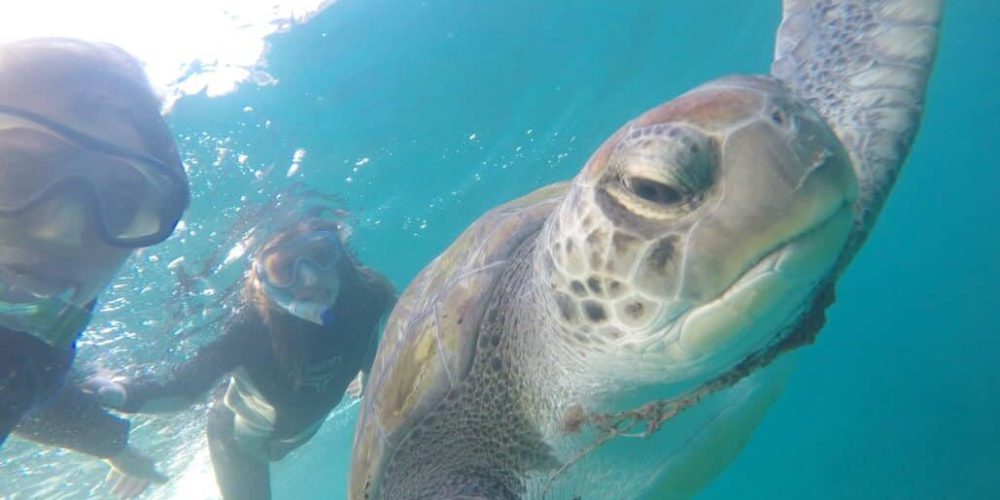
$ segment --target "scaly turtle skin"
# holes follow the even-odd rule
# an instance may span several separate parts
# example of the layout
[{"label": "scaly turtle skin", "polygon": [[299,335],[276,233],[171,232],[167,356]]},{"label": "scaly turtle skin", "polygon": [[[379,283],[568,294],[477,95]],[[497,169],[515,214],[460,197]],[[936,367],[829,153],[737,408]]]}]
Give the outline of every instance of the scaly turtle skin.
[{"label": "scaly turtle skin", "polygon": [[350,485],[351,499],[526,498],[666,498],[691,496],[735,457],[783,386],[791,362],[777,355],[817,333],[835,281],[868,234],[915,135],[935,46],[941,2],[933,0],[786,1],[771,77],[729,77],[707,83],[632,120],[603,144],[571,182],[552,185],[492,210],[473,224],[408,287],[389,319],[358,422]]}]

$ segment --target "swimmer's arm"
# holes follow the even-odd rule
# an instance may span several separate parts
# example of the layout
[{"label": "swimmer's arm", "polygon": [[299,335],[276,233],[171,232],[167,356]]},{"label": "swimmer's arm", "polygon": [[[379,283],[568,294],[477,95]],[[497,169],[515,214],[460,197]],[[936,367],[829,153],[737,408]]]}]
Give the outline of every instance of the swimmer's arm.
[{"label": "swimmer's arm", "polygon": [[243,342],[241,332],[237,326],[229,326],[220,339],[201,347],[193,357],[175,368],[172,376],[165,380],[140,379],[124,383],[125,401],[118,409],[127,413],[165,413],[183,410],[196,402],[198,398],[208,391],[225,374],[233,370],[241,363]]},{"label": "swimmer's arm", "polygon": [[99,400],[75,384],[69,383],[56,395],[52,401],[26,415],[15,429],[14,435],[38,443],[72,450],[101,458],[113,457],[124,451],[127,445],[130,423],[111,414],[101,406]]}]

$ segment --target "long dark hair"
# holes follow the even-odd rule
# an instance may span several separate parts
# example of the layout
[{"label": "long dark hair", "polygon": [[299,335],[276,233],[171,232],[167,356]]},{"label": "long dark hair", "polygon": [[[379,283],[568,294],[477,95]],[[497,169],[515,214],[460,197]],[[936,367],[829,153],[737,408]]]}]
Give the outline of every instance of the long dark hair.
[{"label": "long dark hair", "polygon": [[[377,328],[383,315],[387,314],[395,300],[395,291],[390,281],[379,273],[363,265],[344,240],[339,224],[323,219],[310,218],[278,232],[260,247],[253,260],[268,250],[281,245],[289,240],[311,232],[327,231],[335,235],[341,242],[345,255],[337,262],[337,269],[341,282],[341,289],[334,307],[338,317],[343,316],[342,311],[354,317],[371,318],[371,328]],[[309,354],[308,336],[322,333],[323,327],[291,315],[280,308],[266,295],[252,266],[244,281],[244,300],[251,305],[269,332],[273,350],[282,370],[290,376],[296,388],[301,384]]]}]

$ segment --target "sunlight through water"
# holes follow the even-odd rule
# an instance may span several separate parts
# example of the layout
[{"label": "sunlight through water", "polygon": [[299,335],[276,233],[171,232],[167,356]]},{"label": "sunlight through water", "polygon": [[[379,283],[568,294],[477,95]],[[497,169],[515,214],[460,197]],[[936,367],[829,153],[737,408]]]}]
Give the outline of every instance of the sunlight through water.
[{"label": "sunlight through water", "polygon": [[202,92],[211,97],[233,92],[240,83],[249,81],[262,85],[274,84],[276,79],[268,72],[266,36],[285,31],[305,21],[332,4],[335,0],[176,0],[169,2],[155,2],[128,0],[36,0],[29,2],[6,2],[0,9],[0,43],[24,38],[44,36],[63,36],[115,43],[143,60],[153,85],[163,94],[165,108],[169,109],[181,97]]}]

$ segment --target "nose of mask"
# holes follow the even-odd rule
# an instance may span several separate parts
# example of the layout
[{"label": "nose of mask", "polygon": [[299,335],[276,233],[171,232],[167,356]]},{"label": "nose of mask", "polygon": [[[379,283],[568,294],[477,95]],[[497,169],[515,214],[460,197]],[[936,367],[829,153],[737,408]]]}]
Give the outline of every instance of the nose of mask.
[{"label": "nose of mask", "polygon": [[319,284],[320,280],[318,275],[312,268],[311,266],[302,266],[300,273],[300,281],[299,285],[303,287],[313,287]]},{"label": "nose of mask", "polygon": [[88,207],[82,200],[72,196],[54,197],[45,201],[17,216],[16,220],[11,219],[0,221],[3,230],[0,234],[0,241],[12,236],[20,243],[30,240],[70,247],[79,247],[98,243],[92,237],[87,239],[87,235],[92,233]]}]

